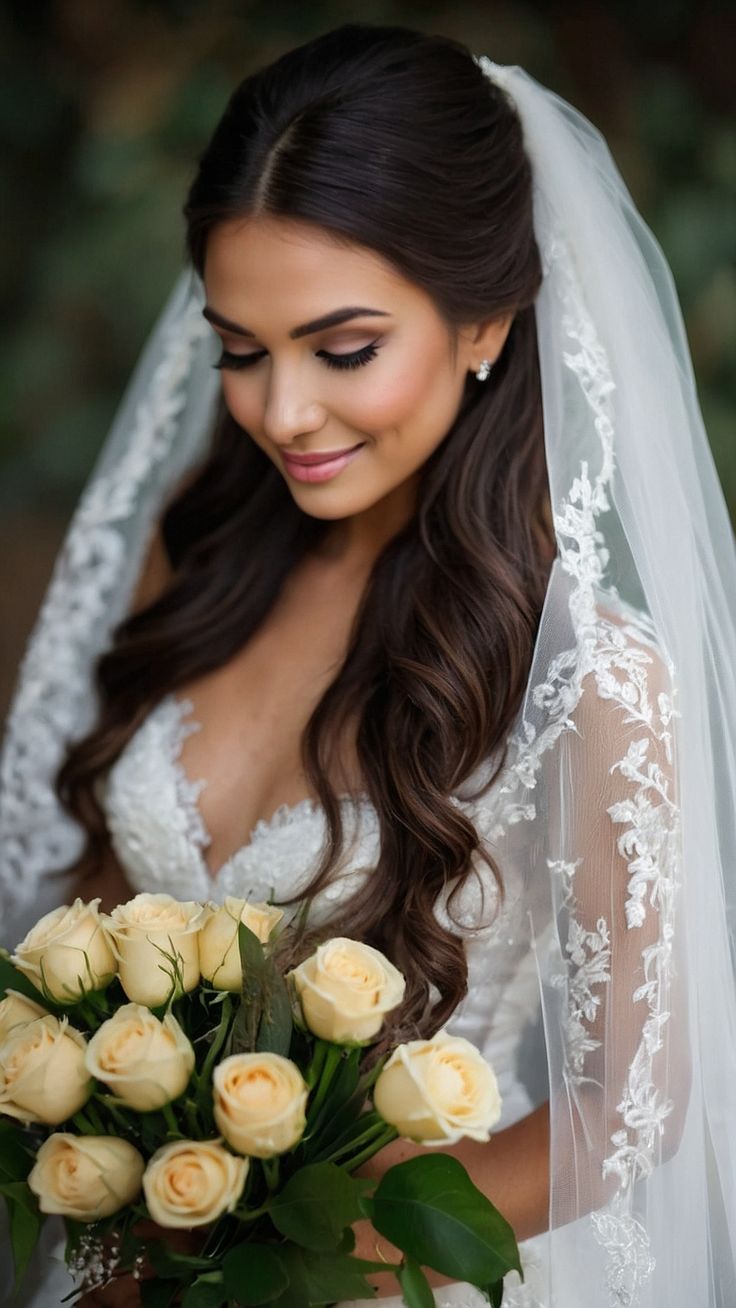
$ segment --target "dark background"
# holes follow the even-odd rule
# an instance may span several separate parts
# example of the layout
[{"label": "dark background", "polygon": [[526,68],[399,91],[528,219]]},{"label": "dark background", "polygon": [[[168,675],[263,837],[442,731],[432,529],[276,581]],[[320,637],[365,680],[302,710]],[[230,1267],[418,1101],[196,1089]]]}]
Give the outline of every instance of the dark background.
[{"label": "dark background", "polygon": [[0,182],[3,198],[0,238],[4,283],[0,375],[0,719],[10,696],[17,666],[70,512],[102,442],[133,364],[181,266],[183,231],[180,209],[194,164],[235,85],[251,71],[312,36],[349,20],[400,23],[453,36],[499,63],[517,63],[575,105],[603,132],[630,191],[670,262],[681,299],[705,422],[732,517],[736,516],[736,230],[736,6],[650,0],[646,4],[394,3],[365,0],[362,4],[157,0],[17,0],[0,14]]}]

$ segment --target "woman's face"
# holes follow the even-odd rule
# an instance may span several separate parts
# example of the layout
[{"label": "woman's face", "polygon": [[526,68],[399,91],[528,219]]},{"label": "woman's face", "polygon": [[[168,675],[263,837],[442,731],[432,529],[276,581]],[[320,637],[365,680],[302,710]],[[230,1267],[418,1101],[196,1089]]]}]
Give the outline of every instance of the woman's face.
[{"label": "woman's face", "polygon": [[[204,272],[207,318],[222,339],[222,385],[225,402],[232,416],[278,467],[296,503],[309,515],[335,520],[363,513],[388,497],[410,495],[419,469],[448,432],[459,409],[468,370],[477,368],[482,358],[496,359],[508,332],[510,318],[462,329],[454,360],[447,329],[429,296],[366,247],[341,245],[324,229],[304,223],[272,217],[223,222],[209,234]],[[301,467],[290,455],[330,455],[347,451],[349,456]],[[341,311],[345,321],[321,326],[318,321]]]}]

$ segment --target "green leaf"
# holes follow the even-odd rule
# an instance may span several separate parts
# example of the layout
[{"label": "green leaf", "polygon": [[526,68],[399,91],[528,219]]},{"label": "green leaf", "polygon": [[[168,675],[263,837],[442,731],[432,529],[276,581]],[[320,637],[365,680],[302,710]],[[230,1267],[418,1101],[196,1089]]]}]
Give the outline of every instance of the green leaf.
[{"label": "green leaf", "polygon": [[[15,1278],[15,1289],[17,1290],[28,1266],[39,1238],[44,1221],[44,1217],[39,1211],[32,1194],[28,1191],[28,1195],[33,1202],[28,1202],[25,1195],[14,1196],[6,1192],[12,1187],[3,1188],[6,1200],[8,1214],[10,1242],[12,1247]],[[18,1182],[18,1189],[27,1190],[26,1186]]]},{"label": "green leaf", "polygon": [[169,1308],[180,1286],[180,1282],[172,1280],[151,1279],[139,1282],[140,1297],[143,1308]]},{"label": "green leaf", "polygon": [[504,1285],[503,1279],[501,1279],[484,1288],[488,1295],[491,1308],[501,1308],[503,1299]]},{"label": "green leaf", "polygon": [[181,1301],[181,1308],[219,1308],[227,1302],[227,1295],[224,1287],[222,1271],[216,1271],[202,1275],[185,1291]]},{"label": "green leaf", "polygon": [[38,1212],[37,1201],[35,1196],[25,1181],[0,1183],[0,1193],[32,1214]]},{"label": "green leaf", "polygon": [[262,997],[262,1013],[255,1046],[257,1051],[273,1052],[288,1057],[290,1048],[293,1023],[291,1004],[286,983],[283,977],[277,970],[272,961],[268,959],[263,978],[264,986]]},{"label": "green leaf", "polygon": [[404,1302],[408,1308],[435,1308],[435,1299],[430,1285],[419,1264],[410,1255],[406,1255],[397,1274]]},{"label": "green leaf", "polygon": [[338,1251],[350,1253],[354,1250],[356,1242],[355,1232],[352,1226],[346,1226],[338,1245]]},{"label": "green leaf", "polygon": [[335,1164],[324,1162],[305,1166],[295,1173],[271,1203],[269,1215],[279,1232],[297,1244],[315,1250],[336,1250],[345,1227],[362,1218],[360,1196],[364,1187],[354,1182],[350,1176]]},{"label": "green leaf", "polygon": [[282,1294],[272,1302],[272,1308],[311,1308],[312,1301],[307,1288],[305,1271],[302,1259],[302,1250],[292,1244],[285,1244],[279,1248],[279,1253],[287,1270],[289,1281],[288,1286]]},{"label": "green leaf", "polygon": [[279,1298],[290,1285],[290,1277],[280,1250],[274,1246],[245,1243],[231,1250],[226,1256],[223,1263],[224,1284],[228,1296],[236,1299],[238,1303],[255,1308]]},{"label": "green leaf", "polygon": [[11,963],[9,953],[3,949],[0,953],[0,998],[4,997],[8,989],[18,991],[48,1009],[55,1010],[57,1006],[46,1000],[41,992],[34,986],[30,980]]},{"label": "green leaf", "polygon": [[[369,1261],[356,1259],[345,1253],[317,1253],[302,1249],[301,1256],[310,1303],[319,1304],[348,1300],[371,1298],[375,1297],[375,1290],[365,1278],[365,1271],[376,1270],[376,1264]],[[385,1265],[380,1263],[381,1270],[385,1270]]]},{"label": "green leaf", "polygon": [[21,1130],[9,1122],[0,1122],[0,1180],[16,1181],[25,1179],[33,1166],[34,1156],[28,1148]]},{"label": "green leaf", "polygon": [[314,1111],[314,1100],[309,1110],[307,1130],[318,1138],[320,1147],[330,1142],[356,1120],[365,1096],[356,1103],[355,1095],[360,1073],[359,1065],[363,1050],[357,1047],[341,1047],[337,1054],[337,1067],[317,1112]]},{"label": "green leaf", "polygon": [[419,1156],[393,1166],[384,1173],[373,1195],[371,1220],[378,1231],[422,1265],[432,1268],[451,1278],[484,1287],[500,1279],[513,1267],[521,1273],[520,1256],[512,1228],[486,1197],[473,1183],[461,1163],[446,1153]]},{"label": "green leaf", "polygon": [[[310,1161],[336,1161],[339,1156],[341,1166],[346,1166],[350,1157],[386,1133],[386,1121],[376,1112],[365,1112],[359,1115],[356,1107],[353,1119],[348,1127],[330,1139],[327,1124],[317,1132],[314,1141],[314,1152],[310,1154]],[[307,1147],[313,1142],[307,1140]],[[329,1142],[324,1144],[326,1136]]]},{"label": "green leaf", "polygon": [[264,978],[267,962],[264,948],[257,936],[242,921],[238,925],[238,940],[242,970],[242,1000],[230,1034],[229,1053],[253,1052],[256,1047],[256,1040],[263,1010]]},{"label": "green leaf", "polygon": [[207,1271],[211,1266],[211,1261],[203,1257],[178,1252],[162,1241],[146,1241],[146,1253],[157,1276],[164,1278],[181,1277],[192,1270]]}]

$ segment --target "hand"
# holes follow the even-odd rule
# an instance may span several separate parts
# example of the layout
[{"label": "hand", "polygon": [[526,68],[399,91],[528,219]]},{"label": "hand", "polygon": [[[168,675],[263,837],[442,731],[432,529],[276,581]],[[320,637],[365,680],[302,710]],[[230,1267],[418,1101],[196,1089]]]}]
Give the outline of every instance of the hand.
[{"label": "hand", "polygon": [[[139,1280],[128,1273],[117,1276],[105,1286],[87,1291],[77,1301],[77,1308],[141,1308],[141,1301],[139,1281],[150,1279],[155,1275],[149,1264],[144,1264]],[[142,1220],[133,1227],[134,1234],[144,1240],[160,1239],[178,1252],[194,1254],[198,1253],[208,1232],[199,1228],[187,1229],[166,1229],[149,1220]]]},{"label": "hand", "polygon": [[[353,1257],[373,1261],[384,1261],[397,1265],[401,1263],[403,1255],[401,1251],[376,1231],[369,1219],[363,1219],[352,1224],[356,1239]],[[386,1170],[393,1165],[421,1151],[420,1147],[400,1138],[385,1146],[353,1173],[354,1176],[373,1180],[377,1184]],[[376,1272],[366,1273],[366,1279],[375,1290],[379,1298],[399,1294],[399,1285],[394,1270],[389,1268],[386,1272]]]},{"label": "hand", "polygon": [[115,1279],[103,1287],[84,1293],[76,1302],[78,1308],[140,1308],[141,1300],[138,1281],[129,1274]]},{"label": "hand", "polygon": [[[400,1137],[384,1147],[354,1172],[354,1176],[374,1180],[376,1184],[389,1168],[408,1159],[426,1154],[426,1147]],[[402,1262],[403,1252],[388,1241],[385,1236],[379,1234],[367,1218],[352,1224],[357,1241],[352,1256],[373,1261],[385,1261],[397,1265]],[[399,1294],[399,1284],[393,1268],[386,1271],[366,1273],[366,1279],[374,1288],[378,1298]],[[452,1279],[425,1267],[424,1272],[430,1285],[434,1288],[455,1284]]]}]

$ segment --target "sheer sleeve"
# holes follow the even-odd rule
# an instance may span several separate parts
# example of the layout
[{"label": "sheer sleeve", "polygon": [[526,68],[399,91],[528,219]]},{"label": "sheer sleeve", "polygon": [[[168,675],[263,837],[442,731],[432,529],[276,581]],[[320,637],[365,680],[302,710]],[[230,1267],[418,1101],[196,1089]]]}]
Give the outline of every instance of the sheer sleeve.
[{"label": "sheer sleeve", "polygon": [[[605,619],[597,625],[597,644],[577,702],[542,772],[549,820],[544,843],[551,899],[551,940],[543,971],[551,1089],[551,1229],[574,1223],[569,1242],[558,1232],[557,1263],[567,1254],[601,1282],[605,1278],[610,1299],[591,1290],[590,1303],[638,1304],[637,1287],[646,1281],[653,1259],[646,1219],[654,1190],[645,1184],[677,1151],[686,1114],[691,1075],[685,986],[677,980],[686,974],[679,944],[677,902],[680,837],[675,739],[672,727],[675,691],[668,662],[654,644],[628,623]],[[588,1223],[586,1237],[581,1239],[580,1222]]]}]

